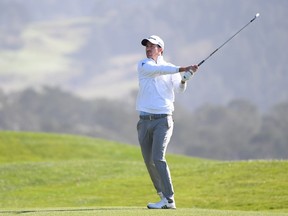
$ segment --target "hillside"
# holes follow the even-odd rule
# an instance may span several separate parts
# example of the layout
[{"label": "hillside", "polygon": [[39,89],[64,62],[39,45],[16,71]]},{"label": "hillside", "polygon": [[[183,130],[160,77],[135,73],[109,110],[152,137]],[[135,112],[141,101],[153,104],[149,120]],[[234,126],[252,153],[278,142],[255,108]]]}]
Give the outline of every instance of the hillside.
[{"label": "hillside", "polygon": [[[288,102],[275,105],[269,112],[262,114],[253,103],[243,100],[235,100],[225,106],[205,105],[193,112],[189,112],[176,102],[176,110],[174,114],[175,128],[168,150],[170,153],[183,154],[187,156],[206,158],[220,160],[278,159],[288,159],[288,150],[287,146],[288,140]],[[139,145],[136,130],[136,124],[139,118],[134,107],[133,99],[117,100],[107,100],[103,99],[91,100],[85,100],[70,93],[57,88],[50,88],[46,87],[40,91],[29,89],[18,93],[4,94],[0,91],[0,130],[42,132],[69,134],[88,136],[130,144]]]},{"label": "hillside", "polygon": [[[0,134],[0,210],[11,209],[75,207],[124,206],[128,207],[145,206],[148,201],[156,198],[140,155],[139,148],[123,144],[85,137],[56,134],[2,132]],[[288,212],[287,205],[288,198],[287,187],[287,171],[288,165],[287,161],[249,161],[229,162],[213,161],[174,155],[168,157],[175,186],[178,208],[196,208],[255,211]]]},{"label": "hillside", "polygon": [[145,57],[140,42],[142,38],[152,34],[159,34],[166,43],[165,57],[177,65],[197,64],[251,19],[257,12],[261,14],[257,20],[206,63],[201,68],[191,83],[185,95],[179,96],[178,101],[191,109],[196,108],[206,103],[225,104],[236,98],[244,98],[252,101],[263,110],[288,99],[286,88],[288,80],[285,66],[287,57],[287,48],[288,26],[286,16],[288,7],[287,1],[279,0],[274,1],[262,0],[249,1],[235,0],[220,0],[216,1],[204,0],[188,1],[162,0],[156,1],[148,0],[145,5],[137,1],[124,0],[120,1],[108,0],[104,2],[93,0],[85,0],[85,4],[80,0],[64,0],[60,1],[48,0],[37,1],[33,0],[12,0],[0,2],[0,81],[0,87],[6,91],[20,90],[27,87],[39,88],[44,85],[59,86],[87,98],[95,97],[115,99],[124,98],[137,88],[136,65],[138,60]]}]

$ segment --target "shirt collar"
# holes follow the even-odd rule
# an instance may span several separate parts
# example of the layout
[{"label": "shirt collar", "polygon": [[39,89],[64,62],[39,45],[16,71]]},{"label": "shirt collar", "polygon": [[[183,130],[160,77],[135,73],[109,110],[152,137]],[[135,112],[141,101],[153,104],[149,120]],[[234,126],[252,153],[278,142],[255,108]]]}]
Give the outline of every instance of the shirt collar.
[{"label": "shirt collar", "polygon": [[162,55],[161,55],[157,57],[157,62],[156,63],[158,64],[164,61],[164,59]]}]

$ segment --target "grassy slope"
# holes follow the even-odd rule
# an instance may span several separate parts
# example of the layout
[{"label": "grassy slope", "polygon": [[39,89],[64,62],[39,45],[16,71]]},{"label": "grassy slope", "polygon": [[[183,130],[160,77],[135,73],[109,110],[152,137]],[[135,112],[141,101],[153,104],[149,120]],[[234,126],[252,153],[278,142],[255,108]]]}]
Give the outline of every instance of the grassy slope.
[{"label": "grassy slope", "polygon": [[23,44],[20,49],[0,50],[0,56],[2,61],[0,67],[0,75],[7,75],[13,73],[13,75],[20,75],[30,79],[38,79],[48,74],[57,74],[60,72],[73,71],[70,60],[67,55],[72,53],[78,50],[84,42],[83,38],[84,38],[88,31],[85,25],[89,23],[89,19],[85,20],[78,19],[76,20],[69,20],[32,23],[25,28],[20,36]]},{"label": "grassy slope", "polygon": [[[142,161],[138,147],[110,142],[103,140],[84,137],[63,135],[4,132],[0,132],[0,209],[83,207],[108,206],[145,207],[146,202],[156,200],[153,189]],[[197,208],[216,209],[249,210],[287,212],[288,194],[287,171],[288,161],[259,161],[225,162],[204,160],[173,155],[169,155],[168,159],[173,177],[178,208]]]},{"label": "grassy slope", "polygon": [[[1,83],[3,89],[18,90],[28,86],[61,84],[69,88],[71,84],[68,80],[73,80],[73,77],[78,79],[86,74],[83,70],[84,64],[80,58],[76,59],[71,57],[80,50],[90,36],[91,30],[97,26],[100,28],[107,22],[106,18],[78,17],[74,19],[66,19],[53,21],[41,21],[32,23],[25,28],[21,34],[20,38],[22,45],[20,49],[0,49],[0,77],[6,81]],[[104,70],[97,74],[98,68],[101,68],[101,62],[98,61],[95,67],[95,71],[94,78],[90,77],[90,82],[83,84],[80,91],[78,87],[72,90],[85,97],[98,96],[109,98],[114,98],[128,94],[131,90],[136,88],[136,75],[132,80],[126,78],[131,76],[131,71],[134,71],[135,63],[142,57],[134,54],[127,54],[129,55],[113,56],[105,61],[111,71],[106,74]],[[106,81],[108,78],[110,82],[108,87]],[[120,73],[110,73],[116,70]],[[117,87],[117,91],[115,91],[113,87]],[[132,70],[127,70],[127,68],[132,68]],[[52,78],[57,77],[57,79]]]}]

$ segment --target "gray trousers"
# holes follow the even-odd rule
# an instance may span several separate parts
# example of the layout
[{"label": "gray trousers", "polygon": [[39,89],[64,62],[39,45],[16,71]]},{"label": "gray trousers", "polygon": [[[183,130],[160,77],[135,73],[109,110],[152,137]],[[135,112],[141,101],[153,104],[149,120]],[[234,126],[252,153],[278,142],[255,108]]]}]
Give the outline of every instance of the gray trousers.
[{"label": "gray trousers", "polygon": [[169,199],[173,199],[174,195],[174,191],[171,177],[169,168],[165,158],[166,150],[171,137],[173,132],[173,125],[174,125],[172,116],[168,116],[163,118],[152,120],[144,120],[140,119],[137,124],[138,138],[141,147],[142,155],[151,179],[155,188],[157,193],[162,192],[165,197]]}]

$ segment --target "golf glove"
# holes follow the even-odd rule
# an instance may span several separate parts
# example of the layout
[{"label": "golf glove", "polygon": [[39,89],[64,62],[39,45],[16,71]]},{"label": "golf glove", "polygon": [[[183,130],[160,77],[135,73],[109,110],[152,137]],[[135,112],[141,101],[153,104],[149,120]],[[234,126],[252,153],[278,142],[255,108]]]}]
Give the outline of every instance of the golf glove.
[{"label": "golf glove", "polygon": [[186,71],[183,76],[182,79],[182,81],[187,81],[192,77],[193,73],[194,72]]}]

